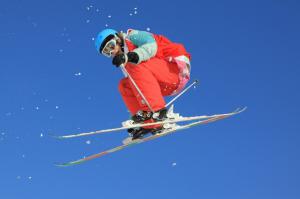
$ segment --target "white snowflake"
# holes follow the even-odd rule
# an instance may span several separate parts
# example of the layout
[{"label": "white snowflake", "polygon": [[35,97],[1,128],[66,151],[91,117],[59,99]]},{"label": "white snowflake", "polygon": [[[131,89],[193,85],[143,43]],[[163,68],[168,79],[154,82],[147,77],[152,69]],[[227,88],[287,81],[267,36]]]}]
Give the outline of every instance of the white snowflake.
[{"label": "white snowflake", "polygon": [[91,144],[91,141],[89,140],[87,140],[86,143],[86,144],[90,145],[88,144]]},{"label": "white snowflake", "polygon": [[148,31],[150,31],[150,28],[148,27],[145,29]]},{"label": "white snowflake", "polygon": [[55,109],[59,109],[59,106],[55,106]]},{"label": "white snowflake", "polygon": [[109,15],[108,14],[108,18],[111,18],[113,16]]},{"label": "white snowflake", "polygon": [[37,106],[34,108],[37,110],[41,109]]},{"label": "white snowflake", "polygon": [[88,19],[87,18],[86,23],[90,23],[90,20]]},{"label": "white snowflake", "polygon": [[81,76],[83,74],[80,72],[73,74],[76,76]]},{"label": "white snowflake", "polygon": [[44,136],[42,132],[40,135],[40,137],[43,137]]},{"label": "white snowflake", "polygon": [[174,167],[178,164],[175,162],[174,162],[172,163],[172,167]]}]

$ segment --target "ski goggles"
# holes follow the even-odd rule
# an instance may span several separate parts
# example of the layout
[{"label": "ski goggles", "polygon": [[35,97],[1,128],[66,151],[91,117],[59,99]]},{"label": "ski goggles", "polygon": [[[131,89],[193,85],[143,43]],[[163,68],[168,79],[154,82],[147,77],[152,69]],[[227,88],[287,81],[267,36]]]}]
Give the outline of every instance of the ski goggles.
[{"label": "ski goggles", "polygon": [[114,39],[109,40],[105,45],[102,50],[101,53],[107,57],[111,57],[112,55],[112,53],[115,48],[117,44],[116,38],[112,38]]}]

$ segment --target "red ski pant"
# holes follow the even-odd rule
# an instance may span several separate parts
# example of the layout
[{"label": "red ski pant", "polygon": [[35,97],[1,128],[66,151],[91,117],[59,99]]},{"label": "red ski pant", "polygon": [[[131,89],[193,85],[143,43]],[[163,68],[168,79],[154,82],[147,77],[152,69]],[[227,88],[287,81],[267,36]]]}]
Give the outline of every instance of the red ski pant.
[{"label": "red ski pant", "polygon": [[[154,111],[157,111],[165,107],[165,101],[163,97],[164,96],[172,95],[170,94],[177,89],[179,82],[179,70],[177,64],[173,62],[169,62],[165,60],[157,58],[153,58],[145,62],[135,65],[129,63],[125,66],[128,72],[139,88]],[[119,90],[126,105],[133,116],[138,110],[150,111],[148,107],[139,94],[137,90],[132,83],[129,78],[125,78],[120,81],[119,86]]]}]

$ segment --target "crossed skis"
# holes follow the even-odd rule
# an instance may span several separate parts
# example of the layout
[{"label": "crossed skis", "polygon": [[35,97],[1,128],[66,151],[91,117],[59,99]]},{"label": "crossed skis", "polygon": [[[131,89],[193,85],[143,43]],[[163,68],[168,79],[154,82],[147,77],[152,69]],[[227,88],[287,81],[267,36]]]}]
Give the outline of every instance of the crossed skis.
[{"label": "crossed skis", "polygon": [[[241,109],[238,109],[232,112],[223,114],[218,114],[207,116],[206,115],[202,116],[187,117],[183,117],[178,114],[173,114],[173,107],[170,108],[172,118],[163,121],[152,123],[144,124],[126,125],[126,121],[123,127],[102,130],[85,133],[75,134],[70,135],[58,136],[55,138],[64,139],[73,138],[78,137],[87,136],[124,130],[130,128],[135,128],[147,126],[156,124],[160,124],[167,127],[160,133],[139,139],[134,140],[128,143],[123,144],[119,146],[104,151],[99,153],[82,158],[77,160],[64,163],[56,164],[58,166],[69,166],[82,163],[114,152],[121,150],[130,146],[148,141],[164,136],[168,135],[175,132],[195,126],[205,124],[226,118],[240,113],[247,109],[245,107]],[[196,121],[194,122],[183,125],[177,124],[183,122],[187,122],[190,121]]]}]

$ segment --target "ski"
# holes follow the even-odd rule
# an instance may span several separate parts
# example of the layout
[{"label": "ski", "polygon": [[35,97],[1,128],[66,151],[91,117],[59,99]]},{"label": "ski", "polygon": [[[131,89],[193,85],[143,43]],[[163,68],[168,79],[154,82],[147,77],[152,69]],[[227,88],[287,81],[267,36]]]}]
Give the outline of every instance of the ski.
[{"label": "ski", "polygon": [[143,138],[134,140],[126,144],[121,145],[105,151],[92,155],[82,158],[81,159],[69,162],[60,164],[56,164],[56,166],[65,167],[83,163],[87,161],[92,160],[117,151],[121,150],[133,145],[138,144],[152,140],[153,140],[160,137],[165,136],[170,134],[181,130],[190,128],[194,126],[210,123],[219,120],[238,114],[244,111],[246,109],[244,108],[245,109],[240,109],[228,114],[223,114],[215,115],[214,117],[210,117],[206,119],[198,121],[183,125],[180,125],[174,124],[173,128],[163,130],[163,132]]},{"label": "ski", "polygon": [[118,128],[107,129],[89,132],[84,133],[74,134],[59,136],[54,136],[55,138],[62,139],[72,138],[100,134],[112,132],[125,130],[131,128],[135,128],[148,126],[161,124],[162,125],[170,123],[174,123],[185,122],[196,120],[201,120],[225,116],[229,116],[242,112],[247,108],[245,107],[242,109],[238,109],[232,112],[223,114],[207,115],[200,116],[186,117],[181,116],[178,114],[174,114],[173,111],[173,107],[172,107],[168,110],[171,112],[172,118],[167,119],[162,121],[152,123],[138,124],[131,124],[132,120],[130,120],[123,122],[123,126]]}]

